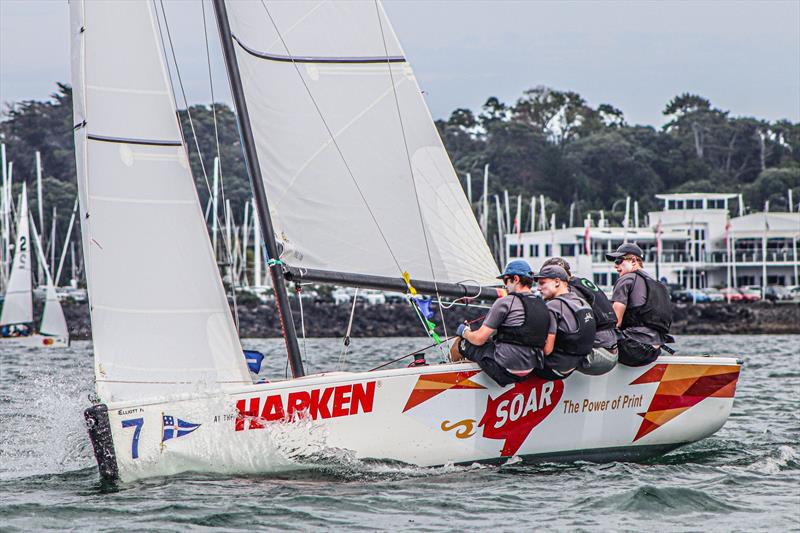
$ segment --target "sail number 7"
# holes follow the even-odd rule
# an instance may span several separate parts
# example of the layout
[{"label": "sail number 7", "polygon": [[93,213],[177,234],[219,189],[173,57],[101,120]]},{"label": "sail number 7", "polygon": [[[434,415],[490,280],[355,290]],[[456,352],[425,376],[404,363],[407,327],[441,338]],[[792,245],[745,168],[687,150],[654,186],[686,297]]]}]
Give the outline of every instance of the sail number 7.
[{"label": "sail number 7", "polygon": [[133,434],[132,443],[131,454],[133,459],[138,459],[138,446],[139,438],[144,421],[144,418],[137,418],[135,419],[122,420],[122,427],[125,428],[134,427],[135,429]]}]

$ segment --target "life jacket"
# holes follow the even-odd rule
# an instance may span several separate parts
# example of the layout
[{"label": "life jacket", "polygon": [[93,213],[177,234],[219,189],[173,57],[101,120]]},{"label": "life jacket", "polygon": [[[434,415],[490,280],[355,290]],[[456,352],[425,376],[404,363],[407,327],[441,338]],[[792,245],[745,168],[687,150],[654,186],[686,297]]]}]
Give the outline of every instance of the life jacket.
[{"label": "life jacket", "polygon": [[596,330],[601,331],[615,327],[617,321],[617,317],[614,311],[612,303],[608,299],[604,292],[597,287],[592,281],[584,278],[572,277],[568,282],[571,287],[590,304],[595,318]]},{"label": "life jacket", "polygon": [[566,299],[561,297],[555,297],[563,302],[564,306],[568,308],[575,318],[576,323],[578,327],[578,331],[570,333],[566,332],[559,328],[556,334],[554,351],[562,354],[580,356],[588,355],[592,350],[596,332],[596,326],[594,317],[591,308],[586,307],[575,309],[572,303]]},{"label": "life jacket", "polygon": [[665,335],[669,333],[672,319],[672,306],[667,289],[663,284],[645,275],[637,269],[634,273],[645,282],[646,290],[645,304],[635,307],[627,306],[621,325],[622,330],[635,326],[645,326]]},{"label": "life jacket", "polygon": [[524,296],[513,292],[508,294],[519,299],[523,305],[525,316],[523,324],[518,326],[499,326],[494,337],[495,342],[525,346],[542,349],[546,342],[550,320],[549,312],[543,300],[530,296]]}]

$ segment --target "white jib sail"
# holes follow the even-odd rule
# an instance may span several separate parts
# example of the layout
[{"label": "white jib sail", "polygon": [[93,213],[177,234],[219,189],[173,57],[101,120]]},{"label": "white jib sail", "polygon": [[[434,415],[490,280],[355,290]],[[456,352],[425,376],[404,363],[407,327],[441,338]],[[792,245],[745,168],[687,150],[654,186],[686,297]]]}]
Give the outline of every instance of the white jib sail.
[{"label": "white jib sail", "polygon": [[151,2],[73,1],[71,5],[72,66],[76,153],[84,256],[91,310],[97,392],[104,402],[161,396],[251,382],[214,258],[182,139]]},{"label": "white jib sail", "polygon": [[396,277],[406,270],[415,279],[457,282],[468,280],[485,284],[496,283],[497,269],[432,120],[412,70],[379,2],[364,1],[309,2],[227,1],[227,5],[260,164],[278,239],[285,245],[282,260],[293,266]]},{"label": "white jib sail", "polygon": [[31,266],[30,241],[26,184],[23,182],[21,201],[19,205],[16,241],[11,272],[0,317],[0,325],[27,323],[33,322]]},{"label": "white jib sail", "polygon": [[67,340],[69,336],[66,320],[60,303],[58,299],[53,279],[49,268],[47,262],[42,245],[34,224],[31,224],[33,238],[37,252],[37,257],[45,276],[46,282],[46,298],[43,310],[41,326],[39,332],[44,335],[62,338]]}]

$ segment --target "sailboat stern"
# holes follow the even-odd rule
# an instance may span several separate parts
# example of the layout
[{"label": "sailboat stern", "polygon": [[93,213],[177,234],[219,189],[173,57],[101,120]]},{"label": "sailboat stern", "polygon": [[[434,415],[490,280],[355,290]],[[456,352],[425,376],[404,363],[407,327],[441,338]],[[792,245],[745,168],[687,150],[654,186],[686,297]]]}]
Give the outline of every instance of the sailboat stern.
[{"label": "sailboat stern", "polygon": [[104,404],[97,404],[85,410],[84,415],[90,439],[98,465],[100,474],[103,479],[110,480],[115,480],[119,477],[119,473],[108,412],[108,407]]}]

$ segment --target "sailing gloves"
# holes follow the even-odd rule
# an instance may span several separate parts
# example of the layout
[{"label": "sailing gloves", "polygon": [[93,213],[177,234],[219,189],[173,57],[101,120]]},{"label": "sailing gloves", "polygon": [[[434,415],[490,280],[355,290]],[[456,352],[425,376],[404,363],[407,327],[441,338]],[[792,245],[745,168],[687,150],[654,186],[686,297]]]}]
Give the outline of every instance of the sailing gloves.
[{"label": "sailing gloves", "polygon": [[463,337],[465,329],[469,329],[469,325],[466,322],[459,325],[456,331],[457,336],[464,338]]}]

